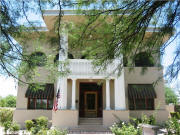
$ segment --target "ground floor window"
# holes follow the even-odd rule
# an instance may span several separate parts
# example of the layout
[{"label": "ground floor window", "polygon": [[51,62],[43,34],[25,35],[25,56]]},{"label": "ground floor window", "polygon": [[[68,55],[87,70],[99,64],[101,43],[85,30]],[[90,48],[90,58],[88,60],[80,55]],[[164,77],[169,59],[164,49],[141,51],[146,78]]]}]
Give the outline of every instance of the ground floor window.
[{"label": "ground floor window", "polygon": [[33,98],[28,98],[28,109],[49,109],[49,110],[53,108],[53,99],[47,99]]},{"label": "ground floor window", "polygon": [[137,99],[133,98],[135,99],[129,99],[129,109],[132,110],[154,110],[154,99]]}]

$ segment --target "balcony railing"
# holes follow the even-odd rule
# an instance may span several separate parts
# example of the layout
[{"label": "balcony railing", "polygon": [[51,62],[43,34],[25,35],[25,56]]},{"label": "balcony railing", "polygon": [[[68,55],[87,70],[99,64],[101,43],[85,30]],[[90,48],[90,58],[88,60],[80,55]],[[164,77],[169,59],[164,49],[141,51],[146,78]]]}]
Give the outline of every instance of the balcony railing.
[{"label": "balcony railing", "polygon": [[69,66],[70,74],[73,75],[101,75],[105,76],[110,75],[114,75],[116,74],[112,72],[115,70],[117,63],[115,60],[112,64],[108,65],[106,70],[99,72],[97,72],[97,68],[94,67],[92,63],[92,60],[82,59],[69,59]]}]

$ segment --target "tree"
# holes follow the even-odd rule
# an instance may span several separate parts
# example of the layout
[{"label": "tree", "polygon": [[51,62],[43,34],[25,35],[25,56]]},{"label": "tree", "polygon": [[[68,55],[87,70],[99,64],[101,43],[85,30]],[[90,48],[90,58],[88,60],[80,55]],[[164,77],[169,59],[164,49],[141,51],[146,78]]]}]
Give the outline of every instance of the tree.
[{"label": "tree", "polygon": [[[54,8],[59,10],[59,17],[58,15],[54,31],[55,35],[54,37],[47,37],[52,41],[59,41],[55,43],[61,44],[60,43],[60,31],[63,25],[60,19],[64,16],[62,9],[72,8],[70,9],[77,9],[77,13],[84,14],[85,21],[78,24],[74,27],[67,25],[69,29],[70,37],[72,37],[71,44],[71,48],[75,47],[84,48],[86,56],[94,59],[94,64],[101,70],[105,69],[108,64],[112,63],[114,58],[118,59],[122,56],[128,60],[127,66],[134,66],[134,60],[137,53],[145,50],[150,55],[156,54],[163,55],[165,49],[174,39],[179,38],[180,32],[178,31],[174,34],[174,29],[178,27],[180,16],[180,0],[168,1],[148,1],[144,0],[130,1],[106,0],[98,1],[92,0],[94,1],[75,0],[71,1],[59,0],[51,1],[47,0],[21,1],[20,2],[5,0],[1,0],[1,14],[0,19],[1,37],[0,65],[3,71],[9,75],[17,78],[20,70],[24,75],[28,71],[34,70],[35,66],[29,66],[34,60],[29,58],[29,56],[22,53],[23,48],[18,44],[14,44],[11,37],[21,37],[21,43],[25,43],[30,40],[29,36],[32,31],[39,35],[43,34],[36,29],[36,25],[29,19],[28,15],[33,12],[43,15],[42,10],[48,8]],[[180,57],[179,44],[177,44],[177,51],[176,49],[174,60],[167,70],[166,76],[170,79],[176,78],[178,76],[180,68]],[[149,26],[154,26],[150,35],[146,35],[146,31]],[[19,23],[19,18],[25,18],[27,25],[23,25]],[[117,67],[117,69],[120,73],[123,66],[123,61]],[[21,62],[21,65],[16,66],[11,62],[17,63],[17,61]],[[63,49],[60,45],[57,49]],[[85,11],[84,9],[90,9],[89,11]],[[28,31],[28,35],[24,34]],[[90,43],[91,47],[87,47]],[[173,34],[175,35],[169,39]],[[23,64],[25,68],[22,68]]]},{"label": "tree", "polygon": [[169,103],[177,104],[178,100],[178,98],[174,91],[169,87],[165,87],[165,98],[166,104],[171,104]]},{"label": "tree", "polygon": [[16,107],[16,96],[10,95],[6,96],[5,98],[1,98],[0,101],[0,106],[3,107]]}]

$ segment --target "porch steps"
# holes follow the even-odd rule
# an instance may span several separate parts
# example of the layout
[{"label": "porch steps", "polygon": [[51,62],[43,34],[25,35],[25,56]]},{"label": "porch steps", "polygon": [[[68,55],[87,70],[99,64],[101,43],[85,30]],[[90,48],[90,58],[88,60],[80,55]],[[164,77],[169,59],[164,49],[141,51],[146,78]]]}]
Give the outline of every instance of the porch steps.
[{"label": "porch steps", "polygon": [[73,128],[69,129],[69,134],[112,134],[110,130],[108,128],[104,127],[102,122],[102,118],[81,118],[79,119],[79,123],[78,127]]},{"label": "porch steps", "polygon": [[79,121],[79,125],[102,125],[102,118],[80,118]]}]

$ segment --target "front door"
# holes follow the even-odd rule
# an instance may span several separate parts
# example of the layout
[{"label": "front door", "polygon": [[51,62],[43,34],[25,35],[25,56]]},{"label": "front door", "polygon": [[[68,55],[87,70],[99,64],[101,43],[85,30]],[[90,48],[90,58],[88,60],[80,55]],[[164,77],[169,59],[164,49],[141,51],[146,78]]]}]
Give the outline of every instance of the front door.
[{"label": "front door", "polygon": [[85,107],[83,108],[85,108],[85,112],[83,113],[85,113],[85,117],[97,117],[97,103],[98,99],[97,101],[98,96],[97,98],[97,92],[95,91],[86,91],[84,92],[85,96],[84,94],[85,99],[84,97],[85,102],[84,100],[85,105],[84,103]]},{"label": "front door", "polygon": [[102,85],[98,85],[97,83],[80,83],[79,102],[79,117],[102,117],[103,99],[102,94],[103,96],[102,91]]}]

